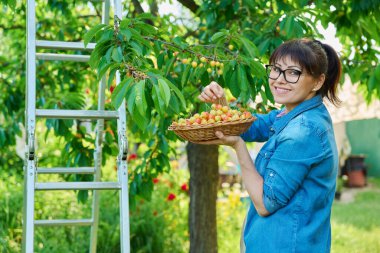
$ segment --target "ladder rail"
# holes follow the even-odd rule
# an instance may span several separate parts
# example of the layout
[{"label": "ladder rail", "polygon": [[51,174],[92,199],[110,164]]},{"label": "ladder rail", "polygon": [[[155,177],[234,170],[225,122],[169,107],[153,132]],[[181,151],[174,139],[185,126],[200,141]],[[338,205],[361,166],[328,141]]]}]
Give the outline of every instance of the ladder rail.
[{"label": "ladder rail", "polygon": [[[26,114],[25,123],[27,132],[26,136],[27,150],[24,171],[24,204],[23,227],[23,253],[34,253],[34,226],[91,226],[90,253],[96,252],[99,217],[99,190],[119,190],[120,224],[120,233],[121,253],[130,253],[129,207],[128,190],[128,171],[126,158],[127,152],[125,99],[117,111],[104,111],[106,80],[104,76],[99,84],[98,110],[62,110],[36,109],[36,60],[84,62],[89,60],[91,55],[46,53],[36,53],[36,49],[65,50],[77,50],[90,51],[95,48],[95,43],[90,43],[85,47],[83,42],[48,41],[42,40],[36,40],[36,21],[35,0],[27,0],[27,59]],[[95,163],[94,167],[70,168],[37,168],[36,162],[34,158],[35,124],[37,118],[71,119],[84,119],[97,120],[95,150],[94,155]],[[35,191],[74,190],[86,190],[93,190],[92,214],[90,219],[76,219],[34,220],[34,211]],[[104,130],[104,120],[117,119],[119,137],[118,141],[119,147],[117,182],[101,182],[102,147]],[[94,174],[94,181],[90,182],[37,182],[37,174],[54,174]],[[110,0],[101,0],[103,4],[102,23],[109,24]],[[121,0],[114,0],[114,11],[120,20],[122,16],[122,9]],[[116,74],[116,84],[120,84],[120,73]]]},{"label": "ladder rail", "polygon": [[89,43],[86,48],[83,42],[73,42],[57,41],[37,40],[36,41],[36,47],[38,48],[45,49],[64,50],[92,50],[94,49],[96,44],[94,43]]},{"label": "ladder rail", "polygon": [[34,243],[34,226],[33,222],[34,218],[34,198],[35,168],[36,166],[34,158],[34,143],[35,121],[36,92],[36,79],[35,50],[36,52],[35,43],[36,30],[35,11],[35,0],[27,0],[27,13],[26,24],[27,28],[26,35],[27,44],[26,53],[26,69],[26,108],[25,112],[26,140],[26,152],[24,170],[24,189],[23,212],[23,229],[22,252],[29,253],[33,253]]}]

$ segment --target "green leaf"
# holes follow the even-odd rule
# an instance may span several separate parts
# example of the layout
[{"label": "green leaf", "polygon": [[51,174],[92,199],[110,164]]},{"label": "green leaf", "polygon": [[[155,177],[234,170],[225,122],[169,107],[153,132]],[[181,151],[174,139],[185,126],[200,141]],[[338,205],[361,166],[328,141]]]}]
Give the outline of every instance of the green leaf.
[{"label": "green leaf", "polygon": [[375,70],[374,73],[375,78],[376,76],[377,82],[380,82],[380,65],[378,65]]},{"label": "green leaf", "polygon": [[160,95],[164,100],[166,107],[169,105],[171,95],[169,86],[168,85],[165,81],[164,79],[158,79],[158,85],[160,93]]},{"label": "green leaf", "polygon": [[132,34],[130,30],[128,29],[120,29],[119,33],[121,34],[126,38],[127,42],[129,42],[132,36]]},{"label": "green leaf", "polygon": [[233,96],[237,98],[239,97],[241,92],[239,87],[238,80],[238,71],[235,69],[232,73],[231,77],[228,83],[227,84]]},{"label": "green leaf", "polygon": [[169,86],[175,93],[179,99],[181,103],[182,108],[185,109],[186,107],[186,102],[184,97],[180,90],[172,83],[169,80],[165,79],[166,82]]},{"label": "green leaf", "polygon": [[126,78],[117,85],[113,92],[111,96],[112,103],[115,109],[118,109],[126,95],[128,88],[129,84],[134,80],[131,78]]},{"label": "green leaf", "polygon": [[176,37],[173,39],[173,43],[174,43],[182,49],[186,49],[188,46],[185,42],[184,43],[181,37]]},{"label": "green leaf", "polygon": [[287,37],[291,37],[294,31],[293,29],[294,27],[295,22],[294,17],[290,16],[288,17],[286,17],[286,19],[284,27]]},{"label": "green leaf", "polygon": [[112,52],[112,56],[111,56],[113,60],[119,63],[122,62],[123,58],[122,51],[120,47],[116,47],[118,48],[113,48]]},{"label": "green leaf", "polygon": [[136,88],[135,83],[133,83],[131,88],[128,91],[126,95],[127,103],[127,108],[131,115],[132,114],[133,114],[135,106],[136,91],[135,86]]},{"label": "green leaf", "polygon": [[226,38],[227,34],[226,32],[219,32],[215,33],[211,38],[211,41],[215,43],[216,43],[221,40],[224,40]]},{"label": "green leaf", "polygon": [[180,112],[180,108],[177,97],[175,96],[171,96],[170,102],[169,105],[169,109],[171,109],[174,113],[175,114],[179,114]]},{"label": "green leaf", "polygon": [[89,42],[90,42],[97,32],[98,32],[102,29],[108,25],[105,24],[99,24],[95,26],[88,31],[84,36],[84,44],[86,48]]},{"label": "green leaf", "polygon": [[145,96],[145,80],[142,80],[135,84],[136,88],[136,97],[135,102],[136,100],[136,105],[141,116],[146,114],[147,106],[147,102]]},{"label": "green leaf", "polygon": [[108,89],[110,88],[115,77],[116,72],[118,69],[119,68],[110,67],[110,71],[108,77],[107,85]]},{"label": "green leaf", "polygon": [[141,24],[136,24],[135,27],[140,29],[145,35],[152,36],[157,34],[157,32],[156,28],[152,26],[145,23]]},{"label": "green leaf", "polygon": [[181,86],[183,87],[187,82],[188,81],[191,68],[192,68],[190,64],[188,64],[185,69],[182,75],[181,82]]},{"label": "green leaf", "polygon": [[97,43],[95,47],[95,48],[91,54],[89,62],[89,64],[94,70],[97,67],[101,59],[107,51],[108,49],[111,45],[111,41],[104,41],[100,43]]},{"label": "green leaf", "polygon": [[138,56],[143,56],[143,50],[142,46],[138,43],[134,41],[131,41],[130,44]]},{"label": "green leaf", "polygon": [[156,111],[158,112],[161,117],[163,117],[165,110],[162,108],[164,108],[164,104],[162,100],[160,98],[159,91],[159,87],[158,89],[157,85],[153,85],[152,93],[152,97]]},{"label": "green leaf", "polygon": [[243,51],[249,55],[252,59],[257,58],[255,57],[259,55],[259,52],[256,46],[250,41],[246,38],[244,37],[240,37],[240,41],[242,42],[243,46]]},{"label": "green leaf", "polygon": [[142,131],[146,131],[147,125],[148,125],[148,121],[146,117],[144,112],[141,116],[139,109],[135,106],[132,114],[132,118],[133,120],[137,125],[140,129]]}]

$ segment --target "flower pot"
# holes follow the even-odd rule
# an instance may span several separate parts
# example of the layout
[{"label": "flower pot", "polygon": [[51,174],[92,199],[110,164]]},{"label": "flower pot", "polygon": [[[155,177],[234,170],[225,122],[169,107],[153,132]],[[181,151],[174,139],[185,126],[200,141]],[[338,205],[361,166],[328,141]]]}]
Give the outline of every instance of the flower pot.
[{"label": "flower pot", "polygon": [[364,170],[353,170],[347,172],[348,180],[348,186],[351,187],[364,187],[366,184],[366,178]]}]

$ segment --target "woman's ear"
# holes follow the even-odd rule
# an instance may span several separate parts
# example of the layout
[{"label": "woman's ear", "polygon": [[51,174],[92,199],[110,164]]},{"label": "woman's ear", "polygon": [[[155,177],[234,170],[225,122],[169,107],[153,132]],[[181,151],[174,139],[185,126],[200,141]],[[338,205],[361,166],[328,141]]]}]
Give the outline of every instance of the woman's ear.
[{"label": "woman's ear", "polygon": [[316,80],[317,82],[315,83],[313,88],[312,91],[318,91],[323,85],[326,77],[325,74],[323,74],[319,76]]}]

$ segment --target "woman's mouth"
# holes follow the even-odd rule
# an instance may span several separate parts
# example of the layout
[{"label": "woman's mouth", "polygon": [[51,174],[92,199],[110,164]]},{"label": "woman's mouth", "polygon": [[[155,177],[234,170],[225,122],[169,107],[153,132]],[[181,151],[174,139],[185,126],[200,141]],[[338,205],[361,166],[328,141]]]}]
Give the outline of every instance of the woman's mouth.
[{"label": "woman's mouth", "polygon": [[282,88],[278,87],[274,87],[277,94],[286,94],[291,91],[290,89]]}]

